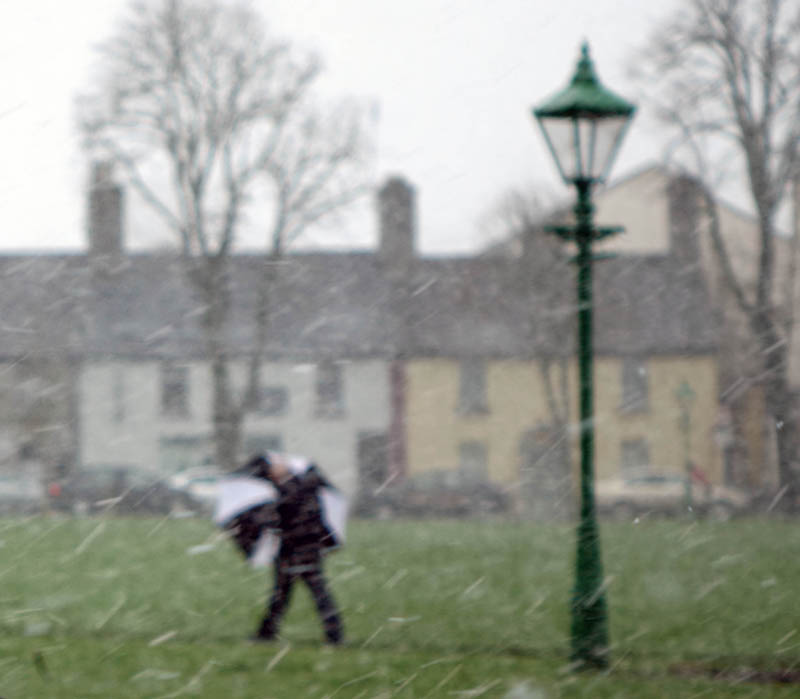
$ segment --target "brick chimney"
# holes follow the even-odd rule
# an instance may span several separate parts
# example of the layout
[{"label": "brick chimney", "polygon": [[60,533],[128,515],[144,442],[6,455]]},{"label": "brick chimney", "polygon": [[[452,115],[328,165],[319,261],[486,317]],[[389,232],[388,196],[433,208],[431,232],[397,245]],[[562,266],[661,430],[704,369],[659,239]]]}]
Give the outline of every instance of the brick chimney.
[{"label": "brick chimney", "polygon": [[680,174],[671,178],[668,187],[670,237],[670,251],[673,256],[680,261],[687,264],[696,264],[700,263],[699,230],[702,203],[701,196],[701,184],[695,179],[687,175]]},{"label": "brick chimney", "polygon": [[380,235],[379,254],[383,259],[394,262],[410,261],[414,255],[416,232],[416,192],[412,185],[402,177],[395,176],[388,179],[378,192],[379,231]]},{"label": "brick chimney", "polygon": [[114,181],[112,164],[108,162],[94,162],[92,169],[91,179],[88,197],[88,237],[89,255],[98,258],[115,258],[121,256],[123,251],[123,206],[124,200],[122,188]]},{"label": "brick chimney", "polygon": [[388,289],[387,321],[391,329],[394,356],[390,366],[391,414],[388,447],[388,455],[390,475],[403,477],[407,471],[407,435],[406,422],[407,378],[404,358],[411,348],[410,325],[408,320],[416,231],[416,193],[412,185],[402,177],[395,176],[388,179],[378,192],[379,240],[378,257],[383,261]]}]

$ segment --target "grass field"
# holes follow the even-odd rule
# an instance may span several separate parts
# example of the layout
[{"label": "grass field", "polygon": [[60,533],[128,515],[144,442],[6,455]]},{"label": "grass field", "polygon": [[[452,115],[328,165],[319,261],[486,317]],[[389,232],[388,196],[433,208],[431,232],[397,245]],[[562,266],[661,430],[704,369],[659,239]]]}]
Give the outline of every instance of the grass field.
[{"label": "grass field", "polygon": [[800,522],[747,520],[724,523],[679,521],[605,525],[602,530],[613,648],[609,673],[568,671],[568,599],[572,578],[573,528],[513,522],[352,522],[347,547],[330,558],[326,567],[347,626],[347,645],[336,649],[322,647],[320,627],[305,589],[297,591],[278,644],[252,645],[245,640],[256,626],[268,590],[268,572],[249,570],[227,541],[219,539],[211,524],[203,520],[67,519],[0,520],[0,695],[3,699],[191,697],[250,698],[506,697],[512,699],[571,697],[800,697],[800,686],[750,681],[747,671],[800,670]]}]

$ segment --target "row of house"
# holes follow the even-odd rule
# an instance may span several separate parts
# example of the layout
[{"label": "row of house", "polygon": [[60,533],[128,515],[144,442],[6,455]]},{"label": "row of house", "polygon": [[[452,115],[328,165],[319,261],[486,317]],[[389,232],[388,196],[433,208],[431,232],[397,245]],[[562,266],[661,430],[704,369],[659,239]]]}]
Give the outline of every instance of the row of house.
[{"label": "row of house", "polygon": [[[279,262],[271,298],[275,313],[269,334],[258,404],[247,416],[244,432],[245,453],[272,448],[313,456],[343,489],[353,494],[402,478],[435,479],[455,483],[496,482],[518,495],[520,507],[545,513],[570,490],[577,409],[574,352],[574,287],[571,267],[554,260],[537,235],[522,242],[517,254],[424,258],[416,253],[415,191],[407,181],[394,177],[377,194],[379,244],[373,251],[293,253]],[[124,194],[103,168],[97,168],[89,194],[89,245],[85,254],[0,256],[0,411],[0,461],[11,465],[37,459],[52,470],[122,466],[165,474],[211,461],[211,379],[198,320],[204,310],[185,281],[178,256],[164,251],[132,254],[125,250],[122,227]],[[598,479],[648,470],[682,473],[688,457],[716,483],[727,478],[719,435],[719,387],[716,321],[702,271],[681,253],[689,238],[681,188],[664,186],[636,211],[650,211],[673,244],[660,251],[628,252],[595,265],[596,439]],[[254,343],[250,317],[265,256],[239,253],[230,260],[234,310],[228,327],[229,350],[244,359]],[[617,219],[635,236],[654,219],[624,213]],[[688,385],[694,400],[688,408],[679,395]]]}]

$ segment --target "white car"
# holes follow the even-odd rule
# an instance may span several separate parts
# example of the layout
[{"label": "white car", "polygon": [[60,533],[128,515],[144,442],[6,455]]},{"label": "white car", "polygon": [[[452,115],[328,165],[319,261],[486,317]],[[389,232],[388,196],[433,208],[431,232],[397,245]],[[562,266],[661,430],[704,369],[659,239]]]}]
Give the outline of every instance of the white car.
[{"label": "white car", "polygon": [[225,474],[212,467],[195,467],[180,471],[169,477],[167,481],[171,487],[185,492],[208,508],[212,508],[216,502],[219,490],[219,483]]},{"label": "white car", "polygon": [[691,493],[687,501],[686,477],[676,474],[646,474],[623,479],[596,481],[595,498],[598,511],[602,514],[608,514],[619,520],[628,520],[645,514],[674,515],[689,511],[714,518],[724,520],[748,508],[751,499],[745,492],[731,487],[701,482],[691,478]]},{"label": "white car", "polygon": [[31,513],[40,511],[46,500],[45,490],[43,484],[37,476],[23,473],[1,473],[0,478],[0,515],[16,513]]}]

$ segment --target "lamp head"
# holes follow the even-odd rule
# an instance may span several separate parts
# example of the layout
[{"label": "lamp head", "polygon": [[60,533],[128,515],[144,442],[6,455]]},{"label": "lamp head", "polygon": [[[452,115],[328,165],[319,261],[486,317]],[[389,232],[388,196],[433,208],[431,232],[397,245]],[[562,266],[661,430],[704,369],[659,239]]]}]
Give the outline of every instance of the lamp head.
[{"label": "lamp head", "polygon": [[584,42],[575,72],[567,87],[533,110],[533,114],[541,129],[562,178],[569,183],[580,181],[600,182],[606,178],[636,107],[604,87],[597,77],[589,52],[588,44]]}]

